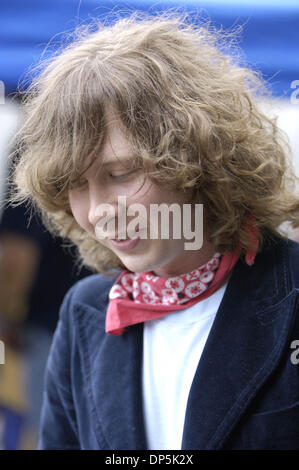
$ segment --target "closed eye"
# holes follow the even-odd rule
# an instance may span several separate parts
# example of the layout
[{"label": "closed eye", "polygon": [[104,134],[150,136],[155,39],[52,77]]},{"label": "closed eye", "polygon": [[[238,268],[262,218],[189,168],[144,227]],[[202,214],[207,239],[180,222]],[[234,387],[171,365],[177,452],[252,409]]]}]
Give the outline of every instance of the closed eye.
[{"label": "closed eye", "polygon": [[134,173],[134,171],[130,170],[132,171],[129,171],[125,173],[117,174],[119,173],[109,173],[109,176],[114,179],[126,179],[124,178],[128,177]]},{"label": "closed eye", "polygon": [[[114,180],[124,180],[128,178],[134,174],[134,173],[140,169],[132,169],[128,171],[121,173],[111,172],[107,173],[108,177]],[[85,178],[81,178],[70,182],[69,190],[70,189],[83,189],[88,183],[88,182]]]}]

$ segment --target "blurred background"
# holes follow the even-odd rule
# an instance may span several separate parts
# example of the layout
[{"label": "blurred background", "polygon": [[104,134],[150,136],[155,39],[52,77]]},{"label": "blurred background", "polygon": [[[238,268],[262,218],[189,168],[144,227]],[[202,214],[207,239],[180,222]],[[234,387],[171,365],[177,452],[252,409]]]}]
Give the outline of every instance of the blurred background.
[{"label": "blurred background", "polygon": [[[26,88],[37,71],[32,67],[43,57],[53,54],[76,27],[97,18],[109,22],[115,11],[124,16],[135,10],[145,10],[153,13],[169,8],[179,8],[189,12],[200,12],[202,17],[211,21],[214,26],[230,28],[242,25],[239,45],[244,52],[244,60],[253,68],[261,72],[273,96],[260,104],[269,115],[276,115],[280,126],[288,135],[292,151],[292,160],[299,175],[299,0],[251,0],[159,1],[133,1],[119,2],[96,0],[1,0],[0,7],[0,246],[0,339],[5,344],[5,364],[0,364],[0,449],[36,449],[45,363],[58,318],[59,306],[65,293],[74,282],[91,273],[84,268],[80,270],[75,262],[75,253],[64,240],[49,235],[36,214],[32,216],[26,207],[8,208],[4,202],[8,191],[7,178],[10,172],[7,156],[14,150],[14,137],[22,121],[19,91]],[[290,237],[299,240],[299,231],[290,233]]]}]

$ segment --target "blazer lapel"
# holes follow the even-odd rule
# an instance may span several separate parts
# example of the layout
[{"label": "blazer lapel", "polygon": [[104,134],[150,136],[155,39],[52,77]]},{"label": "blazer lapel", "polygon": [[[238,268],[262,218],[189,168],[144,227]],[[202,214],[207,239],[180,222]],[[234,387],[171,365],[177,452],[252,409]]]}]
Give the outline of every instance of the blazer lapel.
[{"label": "blazer lapel", "polygon": [[79,333],[81,344],[81,350],[84,357],[85,373],[90,404],[94,410],[93,420],[94,428],[100,448],[124,450],[141,450],[146,448],[145,428],[143,422],[141,380],[143,324],[135,325],[121,335],[115,336],[105,333],[104,323],[107,305],[100,310],[81,304],[76,304],[77,320],[79,324]]},{"label": "blazer lapel", "polygon": [[106,335],[102,347],[101,361],[97,363],[98,371],[94,391],[97,395],[98,406],[101,411],[101,421],[104,435],[108,441],[112,449],[118,449],[141,450],[146,448],[145,434],[143,422],[141,382],[142,344],[142,325],[138,325],[119,336]]},{"label": "blazer lapel", "polygon": [[286,257],[276,249],[257,255],[255,264],[250,268],[239,261],[234,270],[221,303],[200,360],[190,391],[187,406],[182,443],[182,449],[220,449],[263,384],[276,367],[287,343],[289,330],[299,292],[298,288],[291,291],[286,274],[289,270],[283,264]]}]

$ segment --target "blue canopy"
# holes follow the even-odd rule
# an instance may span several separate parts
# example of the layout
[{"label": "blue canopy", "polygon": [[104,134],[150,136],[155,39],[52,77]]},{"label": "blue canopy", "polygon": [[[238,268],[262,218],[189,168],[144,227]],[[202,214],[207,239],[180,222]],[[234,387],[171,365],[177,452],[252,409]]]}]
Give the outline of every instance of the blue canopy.
[{"label": "blue canopy", "polygon": [[63,32],[71,32],[76,27],[96,17],[103,18],[112,11],[122,10],[124,14],[136,10],[155,12],[168,8],[180,7],[186,11],[203,9],[203,18],[209,18],[215,26],[233,27],[239,24],[244,25],[240,45],[245,52],[245,59],[248,64],[261,71],[264,78],[268,80],[274,95],[289,97],[292,91],[290,87],[292,81],[299,79],[299,0],[243,0],[210,0],[170,1],[166,0],[154,2],[148,0],[138,1],[86,0],[1,0],[0,13],[0,80],[4,83],[6,93],[14,92],[28,74],[29,67],[38,62],[46,46],[51,43],[51,50],[61,43]]}]

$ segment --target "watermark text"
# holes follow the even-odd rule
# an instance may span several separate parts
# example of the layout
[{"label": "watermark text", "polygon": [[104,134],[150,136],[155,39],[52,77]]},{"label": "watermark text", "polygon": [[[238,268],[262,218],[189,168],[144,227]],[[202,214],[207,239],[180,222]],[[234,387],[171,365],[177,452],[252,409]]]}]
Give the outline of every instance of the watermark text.
[{"label": "watermark text", "polygon": [[4,342],[0,340],[0,364],[5,364],[5,347]]},{"label": "watermark text", "polygon": [[294,349],[290,357],[291,363],[295,365],[299,364],[299,340],[293,340],[290,346],[291,349]]},{"label": "watermark text", "polygon": [[0,105],[3,104],[5,104],[5,86],[3,81],[1,79],[0,82]]},{"label": "watermark text", "polygon": [[299,80],[293,80],[291,83],[290,87],[293,89],[295,89],[291,94],[290,100],[291,104],[299,104]]},{"label": "watermark text", "polygon": [[[95,210],[95,216],[100,220],[96,223],[95,230],[95,235],[99,240],[108,239],[123,239],[129,237],[138,236],[142,239],[176,239],[193,240],[195,241],[183,243],[186,250],[197,250],[201,248],[203,244],[203,204],[183,204],[181,207],[178,203],[173,203],[169,205],[165,203],[157,204],[150,204],[148,208],[139,203],[134,203],[126,207],[126,196],[118,196],[117,216],[113,205],[107,204],[99,204]],[[127,217],[132,217],[136,216],[128,222]],[[116,234],[116,219],[117,221],[118,232]],[[169,220],[171,215],[172,223]]]}]

